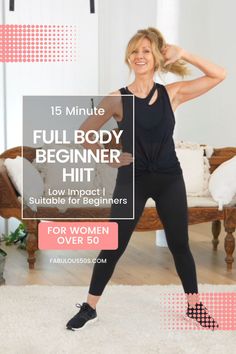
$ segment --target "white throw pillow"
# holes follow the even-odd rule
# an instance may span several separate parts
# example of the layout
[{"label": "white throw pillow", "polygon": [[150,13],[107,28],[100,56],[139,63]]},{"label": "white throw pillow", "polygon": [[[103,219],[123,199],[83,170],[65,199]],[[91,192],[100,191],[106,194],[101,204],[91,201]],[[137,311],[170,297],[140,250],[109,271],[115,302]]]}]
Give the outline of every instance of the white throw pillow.
[{"label": "white throw pillow", "polygon": [[[31,162],[24,158],[19,156],[14,159],[9,158],[5,159],[4,164],[6,167],[9,177],[17,191],[20,195],[24,197],[24,201],[32,210],[37,211],[37,205],[29,203],[29,198],[31,197],[38,198],[42,196],[44,189],[44,185],[43,180],[36,168],[32,164]],[[23,172],[24,174],[24,191],[23,188]],[[23,166],[23,171],[22,169]]]},{"label": "white throw pillow", "polygon": [[[210,196],[208,185],[210,176],[210,166],[208,158],[211,157],[214,150],[212,146],[208,145],[201,146],[199,143],[190,142],[188,141],[179,140],[175,142],[175,147],[179,155],[180,165],[182,160],[182,166],[186,187],[187,195],[192,196]],[[201,165],[200,166],[199,177],[198,182],[195,173],[197,168],[197,164]],[[198,161],[194,167],[193,165],[193,160],[191,163],[190,159],[196,157],[196,154],[198,155]],[[192,153],[188,151],[198,150],[202,152],[200,153]],[[203,181],[202,178],[202,163],[201,159],[203,159]],[[189,167],[188,168],[189,164],[195,168],[191,171]],[[195,187],[192,185],[194,184],[189,182],[192,178],[195,185]],[[188,150],[187,153],[179,151],[180,150]],[[188,157],[185,155],[188,154]]]},{"label": "white throw pillow", "polygon": [[[69,189],[77,189],[79,190],[84,189],[88,190],[93,189],[95,176],[96,176],[96,163],[92,159],[91,163],[84,163],[79,160],[77,164],[69,162],[63,163],[56,162],[54,163],[50,163],[46,162],[42,163],[37,163],[34,159],[33,164],[41,174],[44,180],[45,186],[44,193],[45,197],[49,195],[49,190],[65,190],[65,194],[66,196]],[[64,183],[63,180],[63,168],[66,168],[67,171],[70,172],[72,168],[92,168],[95,170],[91,172],[91,180],[87,182],[87,176],[84,172],[84,182],[72,182],[69,177]],[[57,151],[63,149],[68,151],[71,149],[79,149],[82,153],[83,149],[82,145],[76,144],[51,144],[47,145],[43,145],[43,150],[54,149]]]},{"label": "white throw pillow", "polygon": [[9,158],[5,159],[4,164],[7,170],[8,175],[11,180],[11,181],[18,193],[22,196],[22,162],[23,164],[22,158],[17,157],[14,159]]},{"label": "white throw pillow", "polygon": [[209,184],[209,189],[213,199],[218,202],[219,207],[219,211],[223,209],[223,205],[230,203],[236,194],[236,155],[234,157],[223,163],[214,170],[210,177]]},{"label": "white throw pillow", "polygon": [[183,171],[183,175],[185,183],[187,195],[195,196],[203,194],[204,190],[204,165],[203,152],[204,154],[203,148],[199,147],[201,148],[196,149],[182,148],[176,148],[176,154],[180,163],[181,167]]}]

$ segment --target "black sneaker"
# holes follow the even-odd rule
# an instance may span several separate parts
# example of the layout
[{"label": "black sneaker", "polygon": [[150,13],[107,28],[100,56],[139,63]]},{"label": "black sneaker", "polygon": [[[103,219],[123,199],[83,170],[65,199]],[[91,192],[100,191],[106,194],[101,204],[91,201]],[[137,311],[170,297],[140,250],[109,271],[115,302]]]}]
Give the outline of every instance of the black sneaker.
[{"label": "black sneaker", "polygon": [[66,324],[67,329],[75,331],[75,330],[79,330],[83,328],[89,323],[95,322],[97,319],[97,315],[96,310],[91,307],[88,303],[84,302],[81,306],[81,304],[76,304],[76,306],[80,308],[80,311],[72,318],[68,321],[67,326]]},{"label": "black sneaker", "polygon": [[202,302],[198,302],[193,308],[188,302],[188,308],[186,314],[188,317],[192,319],[197,321],[202,327],[208,328],[213,330],[220,327],[219,326],[218,323],[210,316],[207,309],[203,304]]}]

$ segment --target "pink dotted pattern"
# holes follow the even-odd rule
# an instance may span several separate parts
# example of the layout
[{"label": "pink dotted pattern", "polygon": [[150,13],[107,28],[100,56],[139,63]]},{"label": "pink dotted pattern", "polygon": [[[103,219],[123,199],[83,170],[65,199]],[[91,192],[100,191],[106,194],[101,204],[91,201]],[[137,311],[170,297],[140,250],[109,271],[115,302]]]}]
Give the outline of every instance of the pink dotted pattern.
[{"label": "pink dotted pattern", "polygon": [[5,25],[0,25],[0,62],[73,62],[78,60],[78,39],[77,26],[73,25],[21,25],[7,24]]},{"label": "pink dotted pattern", "polygon": [[[160,317],[160,325],[162,329],[171,330],[212,330],[206,327],[202,327],[195,319],[190,319],[186,316],[187,306],[187,302],[190,298],[183,293],[162,293],[160,296],[160,306],[161,310]],[[219,327],[213,330],[236,330],[236,292],[218,292],[216,293],[198,293],[198,298],[207,309],[210,316],[218,323]]]}]

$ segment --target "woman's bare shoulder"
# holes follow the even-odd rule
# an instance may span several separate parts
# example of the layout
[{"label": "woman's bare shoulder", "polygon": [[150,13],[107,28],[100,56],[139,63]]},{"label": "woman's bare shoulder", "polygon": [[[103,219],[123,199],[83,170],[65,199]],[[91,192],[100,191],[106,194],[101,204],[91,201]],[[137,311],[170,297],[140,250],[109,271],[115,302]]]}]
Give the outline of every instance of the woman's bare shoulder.
[{"label": "woman's bare shoulder", "polygon": [[110,103],[111,106],[116,106],[117,104],[121,104],[122,98],[121,93],[118,89],[117,91],[112,92],[108,94],[105,98],[106,101]]},{"label": "woman's bare shoulder", "polygon": [[121,96],[121,94],[120,90],[117,90],[108,94],[111,96]]},{"label": "woman's bare shoulder", "polygon": [[109,106],[110,110],[111,111],[114,118],[118,121],[120,121],[122,116],[122,98],[120,90],[116,90],[108,94],[104,99],[106,102],[107,106]]},{"label": "woman's bare shoulder", "polygon": [[110,115],[115,116],[119,116],[122,109],[122,98],[121,94],[119,90],[112,92],[105,95],[102,99],[99,105],[99,107],[100,107],[106,110]]},{"label": "woman's bare shoulder", "polygon": [[112,92],[111,92],[105,95],[105,97],[104,95],[102,100],[101,102],[101,106],[105,105],[108,106],[112,107],[115,104],[121,101],[121,94],[119,90],[116,91]]}]

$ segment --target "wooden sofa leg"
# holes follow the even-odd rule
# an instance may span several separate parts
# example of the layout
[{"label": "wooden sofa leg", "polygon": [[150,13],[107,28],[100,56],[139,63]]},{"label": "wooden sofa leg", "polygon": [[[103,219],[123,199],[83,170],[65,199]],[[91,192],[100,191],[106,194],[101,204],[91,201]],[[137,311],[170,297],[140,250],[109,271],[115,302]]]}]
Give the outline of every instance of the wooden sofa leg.
[{"label": "wooden sofa leg", "polygon": [[236,228],[236,217],[235,212],[233,213],[232,214],[230,210],[227,210],[225,215],[224,224],[226,234],[224,242],[224,247],[226,252],[226,256],[225,260],[227,264],[227,270],[231,270],[232,268],[232,264],[234,261],[233,253],[235,248],[235,239],[233,234]]},{"label": "wooden sofa leg", "polygon": [[26,243],[26,249],[28,253],[28,258],[27,260],[29,264],[29,269],[34,269],[35,261],[36,261],[35,250],[36,252],[38,248],[37,235],[37,225],[38,225],[37,221],[33,220],[25,220],[25,225],[26,223],[28,233]]},{"label": "wooden sofa leg", "polygon": [[213,240],[212,238],[213,250],[216,251],[217,249],[217,247],[219,243],[219,238],[218,240],[221,230],[221,221],[219,220],[214,220],[212,223],[212,228]]},{"label": "wooden sofa leg", "polygon": [[230,270],[232,269],[232,264],[234,261],[233,253],[235,248],[235,239],[233,235],[233,233],[235,230],[235,228],[229,229],[231,228],[226,228],[226,231],[227,233],[225,237],[224,247],[226,252],[226,256],[225,260],[227,264],[227,269]]}]

